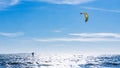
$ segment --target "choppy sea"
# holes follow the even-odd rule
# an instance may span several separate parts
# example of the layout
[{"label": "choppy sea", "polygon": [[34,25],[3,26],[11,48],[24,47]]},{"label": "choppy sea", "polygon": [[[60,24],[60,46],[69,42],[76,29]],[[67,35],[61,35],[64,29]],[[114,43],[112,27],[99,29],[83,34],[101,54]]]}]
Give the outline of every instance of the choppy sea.
[{"label": "choppy sea", "polygon": [[77,55],[79,54],[75,55],[47,55],[35,54],[34,56],[30,53],[21,53],[17,54],[0,54],[0,68],[120,68],[120,55],[105,55],[93,56]]}]

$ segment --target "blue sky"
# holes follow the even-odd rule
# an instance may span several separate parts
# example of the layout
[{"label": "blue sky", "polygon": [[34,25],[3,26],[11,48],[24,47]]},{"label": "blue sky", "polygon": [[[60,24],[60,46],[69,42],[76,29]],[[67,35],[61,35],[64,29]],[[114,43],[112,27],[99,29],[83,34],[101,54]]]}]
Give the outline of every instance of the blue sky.
[{"label": "blue sky", "polygon": [[[31,52],[46,53],[69,53],[90,54],[120,54],[119,45],[120,47],[120,26],[119,28],[120,22],[120,7],[120,0],[0,0],[0,49],[0,53],[27,53]],[[80,15],[80,12],[87,12],[89,15],[89,19],[87,23],[83,22],[85,20],[83,15]]]}]

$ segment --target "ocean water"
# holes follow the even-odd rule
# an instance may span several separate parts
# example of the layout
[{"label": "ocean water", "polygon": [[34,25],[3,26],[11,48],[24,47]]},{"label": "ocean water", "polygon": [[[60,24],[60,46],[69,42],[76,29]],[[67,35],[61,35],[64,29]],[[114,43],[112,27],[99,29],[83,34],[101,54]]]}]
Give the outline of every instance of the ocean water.
[{"label": "ocean water", "polygon": [[21,54],[0,54],[0,68],[120,68],[120,55],[109,55],[93,56],[77,55],[47,55],[35,54],[33,57],[33,55],[29,53],[25,54],[27,53],[23,53]]}]

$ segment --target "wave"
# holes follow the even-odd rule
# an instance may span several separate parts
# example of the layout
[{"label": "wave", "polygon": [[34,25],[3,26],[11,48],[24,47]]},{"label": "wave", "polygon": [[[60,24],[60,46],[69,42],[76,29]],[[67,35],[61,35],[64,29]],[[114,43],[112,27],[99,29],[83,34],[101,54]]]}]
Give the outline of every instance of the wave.
[{"label": "wave", "polygon": [[31,66],[29,65],[33,66],[37,65],[42,66],[47,66],[62,65],[77,66],[85,68],[88,68],[86,67],[90,68],[91,65],[93,68],[95,68],[92,66],[98,66],[96,67],[101,66],[108,67],[115,66],[119,66],[118,68],[120,67],[120,55],[104,55],[93,57],[95,56],[91,56],[77,55],[72,55],[68,56],[70,55],[60,56],[56,55],[48,56],[37,55],[33,57],[30,53],[24,53],[22,54],[0,54],[0,64],[1,66],[14,65],[27,65]]}]

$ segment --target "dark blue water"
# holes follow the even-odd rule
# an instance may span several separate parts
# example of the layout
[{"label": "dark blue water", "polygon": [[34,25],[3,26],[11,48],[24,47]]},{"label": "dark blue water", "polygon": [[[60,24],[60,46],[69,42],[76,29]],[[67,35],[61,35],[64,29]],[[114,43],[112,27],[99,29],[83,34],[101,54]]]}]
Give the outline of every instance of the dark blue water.
[{"label": "dark blue water", "polygon": [[61,56],[56,55],[48,56],[43,56],[39,55],[33,56],[30,54],[0,54],[0,68],[120,68],[120,55],[109,55],[93,56],[87,56],[79,55],[75,55],[67,56],[69,55]]}]

